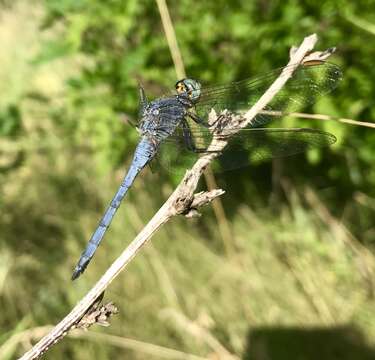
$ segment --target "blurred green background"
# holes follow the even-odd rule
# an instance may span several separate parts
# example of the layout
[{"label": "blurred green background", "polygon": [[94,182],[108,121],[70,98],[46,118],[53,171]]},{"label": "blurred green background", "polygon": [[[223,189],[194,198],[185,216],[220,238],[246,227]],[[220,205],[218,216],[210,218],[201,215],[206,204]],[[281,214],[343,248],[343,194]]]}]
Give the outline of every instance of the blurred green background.
[{"label": "blurred green background", "polygon": [[[106,292],[106,299],[116,303],[120,311],[107,329],[95,327],[65,339],[46,354],[45,359],[299,359],[375,359],[375,302],[374,298],[375,242],[375,130],[329,121],[288,119],[288,125],[318,127],[336,135],[339,142],[330,148],[218,175],[216,181],[226,192],[222,199],[229,227],[231,252],[224,245],[228,237],[209,206],[200,219],[177,218],[163,227]],[[174,87],[176,76],[156,2],[131,0],[78,0],[10,1],[2,0],[0,7],[0,359],[12,359],[26,351],[47,330],[44,326],[57,323],[85,293],[167,198],[180,178],[161,171],[153,173],[147,168],[136,182],[118,213],[100,249],[84,275],[73,284],[70,280],[71,272],[130,161],[137,139],[136,131],[123,121],[124,117],[136,120],[138,111],[138,83],[142,82],[150,99]],[[318,50],[337,45],[338,50],[331,60],[342,68],[345,77],[336,90],[305,111],[372,122],[375,117],[375,8],[372,0],[346,1],[205,1],[181,0],[168,3],[187,74],[206,83],[215,84],[256,75],[286,63],[290,46],[299,44],[305,36],[315,32],[319,35]]]}]

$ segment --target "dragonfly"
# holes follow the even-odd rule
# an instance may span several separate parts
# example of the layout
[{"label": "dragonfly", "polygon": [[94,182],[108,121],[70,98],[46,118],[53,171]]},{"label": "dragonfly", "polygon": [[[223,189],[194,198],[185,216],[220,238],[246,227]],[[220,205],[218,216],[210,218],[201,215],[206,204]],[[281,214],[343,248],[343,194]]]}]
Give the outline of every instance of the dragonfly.
[{"label": "dragonfly", "polygon": [[[173,169],[174,162],[185,158],[194,159],[208,152],[220,152],[218,159],[224,163],[224,168],[237,168],[244,153],[250,154],[250,161],[291,155],[305,151],[310,148],[328,146],[336,141],[335,135],[320,130],[303,128],[280,128],[266,127],[273,120],[313,103],[320,97],[332,91],[342,78],[342,73],[338,65],[323,61],[307,62],[296,69],[293,75],[271,101],[253,120],[248,126],[240,130],[230,139],[224,151],[209,145],[213,137],[212,125],[208,122],[209,114],[213,109],[218,114],[225,110],[235,114],[250,109],[286,67],[273,70],[262,75],[248,79],[217,86],[202,86],[199,81],[187,78],[177,81],[174,94],[164,96],[149,102],[141,85],[139,89],[139,120],[137,128],[140,134],[140,139],[136,147],[131,164],[121,183],[81,256],[73,272],[72,280],[77,279],[85,270],[94,255],[123,199],[139,173],[155,158],[159,157],[162,164]],[[231,127],[230,123],[224,126]]]}]

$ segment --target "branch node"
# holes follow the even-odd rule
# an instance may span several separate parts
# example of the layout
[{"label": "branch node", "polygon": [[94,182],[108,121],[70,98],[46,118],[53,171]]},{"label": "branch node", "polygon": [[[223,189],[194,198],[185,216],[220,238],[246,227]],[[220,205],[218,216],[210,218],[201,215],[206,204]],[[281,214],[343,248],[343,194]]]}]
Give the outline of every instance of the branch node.
[{"label": "branch node", "polygon": [[213,201],[216,197],[220,196],[226,192],[221,189],[215,189],[210,191],[204,191],[194,194],[192,199],[185,198],[181,199],[182,198],[176,199],[175,205],[177,214],[182,214],[188,218],[192,218],[201,216],[197,209],[208,204]]},{"label": "branch node", "polygon": [[95,324],[106,327],[110,325],[109,321],[108,321],[111,316],[116,314],[119,312],[117,306],[112,302],[108,302],[107,304],[100,306],[91,308],[89,312],[84,315],[81,319],[74,327],[86,330],[91,326]]}]

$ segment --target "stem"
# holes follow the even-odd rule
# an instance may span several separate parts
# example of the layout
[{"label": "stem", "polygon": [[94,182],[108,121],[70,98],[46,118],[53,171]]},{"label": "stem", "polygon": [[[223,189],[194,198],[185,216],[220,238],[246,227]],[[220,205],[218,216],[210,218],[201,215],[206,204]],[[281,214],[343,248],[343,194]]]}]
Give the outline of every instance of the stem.
[{"label": "stem", "polygon": [[[178,79],[186,78],[186,72],[184,64],[177,40],[173,24],[170,16],[168,7],[165,0],[156,0],[163,26],[169,48],[174,64],[176,74]],[[216,220],[218,224],[219,232],[222,239],[226,254],[229,258],[233,258],[235,254],[235,249],[233,243],[233,235],[226,216],[224,207],[220,198],[216,198],[212,204]],[[205,181],[208,189],[210,191],[218,187],[212,169],[208,166],[204,174]],[[196,126],[196,124],[192,124],[192,126]]]}]

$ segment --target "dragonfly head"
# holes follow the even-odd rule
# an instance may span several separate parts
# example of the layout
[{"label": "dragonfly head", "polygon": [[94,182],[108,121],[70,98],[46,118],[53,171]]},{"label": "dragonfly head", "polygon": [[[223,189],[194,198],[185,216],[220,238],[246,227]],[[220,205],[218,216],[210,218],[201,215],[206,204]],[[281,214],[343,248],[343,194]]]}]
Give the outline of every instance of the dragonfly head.
[{"label": "dragonfly head", "polygon": [[177,82],[175,86],[177,93],[181,95],[186,95],[194,104],[198,101],[201,94],[201,84],[197,81],[193,79],[182,79]]}]

